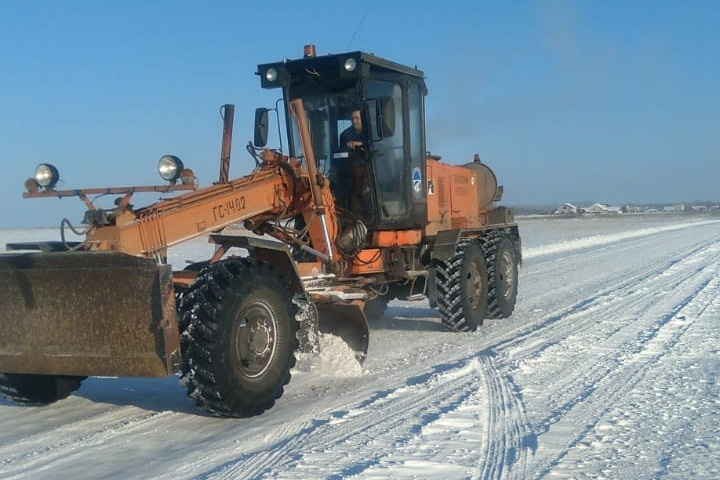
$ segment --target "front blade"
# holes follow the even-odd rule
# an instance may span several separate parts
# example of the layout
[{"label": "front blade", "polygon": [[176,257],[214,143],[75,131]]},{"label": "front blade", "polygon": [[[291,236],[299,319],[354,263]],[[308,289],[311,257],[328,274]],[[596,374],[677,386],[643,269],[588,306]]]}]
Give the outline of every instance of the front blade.
[{"label": "front blade", "polygon": [[356,354],[360,359],[366,356],[369,344],[369,331],[367,321],[360,306],[354,303],[336,302],[328,303],[316,303],[319,316],[319,328],[320,332],[333,334],[342,338]]},{"label": "front blade", "polygon": [[64,252],[56,253],[0,254],[0,372],[57,375],[166,376],[175,372],[179,355],[179,334],[170,267],[159,265],[150,259],[109,252]]}]

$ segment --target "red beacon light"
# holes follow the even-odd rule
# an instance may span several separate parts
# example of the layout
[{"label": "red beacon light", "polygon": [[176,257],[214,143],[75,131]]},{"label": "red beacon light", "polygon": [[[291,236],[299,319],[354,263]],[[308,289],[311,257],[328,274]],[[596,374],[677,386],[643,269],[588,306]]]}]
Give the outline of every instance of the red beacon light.
[{"label": "red beacon light", "polygon": [[309,44],[304,46],[304,58],[311,58],[316,57],[316,49],[315,45],[311,44]]}]

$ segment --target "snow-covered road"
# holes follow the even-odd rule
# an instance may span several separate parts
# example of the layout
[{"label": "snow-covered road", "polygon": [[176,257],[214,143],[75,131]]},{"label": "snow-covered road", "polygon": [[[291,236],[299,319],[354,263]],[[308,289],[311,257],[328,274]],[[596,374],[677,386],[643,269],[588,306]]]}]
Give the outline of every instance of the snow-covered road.
[{"label": "snow-covered road", "polygon": [[[354,479],[697,478],[720,478],[720,331],[715,324],[720,317],[720,222],[717,217],[655,216],[590,219],[521,219],[525,256],[516,311],[510,319],[488,321],[475,333],[448,333],[425,302],[392,302],[384,317],[371,325],[370,351],[362,369],[333,337],[325,339],[320,357],[302,356],[283,397],[264,415],[249,419],[220,419],[203,415],[186,397],[176,379],[89,378],[74,396],[46,408],[22,408],[0,399],[0,478],[220,479],[261,478],[296,479]],[[202,258],[208,247],[200,241],[173,253],[176,263],[191,257]],[[29,232],[0,231],[0,240],[28,238]]]}]

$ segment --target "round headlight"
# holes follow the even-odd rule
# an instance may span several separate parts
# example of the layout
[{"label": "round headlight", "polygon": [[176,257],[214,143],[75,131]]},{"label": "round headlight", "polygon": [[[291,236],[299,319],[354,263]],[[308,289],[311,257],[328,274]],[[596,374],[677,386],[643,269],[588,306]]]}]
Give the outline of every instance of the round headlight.
[{"label": "round headlight", "polygon": [[178,157],[171,155],[165,155],[159,160],[158,167],[158,171],[162,179],[171,182],[175,182],[179,178],[180,174],[184,167],[182,161]]},{"label": "round headlight", "polygon": [[357,61],[353,58],[347,58],[344,63],[344,67],[347,72],[351,72],[355,70],[357,66]]},{"label": "round headlight", "polygon": [[266,81],[273,82],[277,79],[278,75],[278,74],[277,70],[273,67],[269,67],[271,68],[268,68],[265,74]]},{"label": "round headlight", "polygon": [[55,186],[59,179],[59,173],[56,167],[50,164],[43,163],[38,166],[35,171],[35,179],[40,186],[47,189],[51,189]]}]

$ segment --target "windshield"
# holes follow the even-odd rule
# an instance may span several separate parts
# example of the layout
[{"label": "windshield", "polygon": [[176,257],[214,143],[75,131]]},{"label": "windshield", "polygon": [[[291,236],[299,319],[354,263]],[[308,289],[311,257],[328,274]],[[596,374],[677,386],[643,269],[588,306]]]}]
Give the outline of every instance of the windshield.
[{"label": "windshield", "polygon": [[[319,171],[326,175],[328,174],[334,154],[336,155],[341,149],[339,145],[339,136],[343,131],[351,126],[352,111],[360,108],[360,102],[357,90],[353,88],[345,91],[315,95],[307,95],[302,97],[310,132],[313,151]],[[300,158],[304,156],[296,121],[293,117],[291,123],[291,154]]]}]

